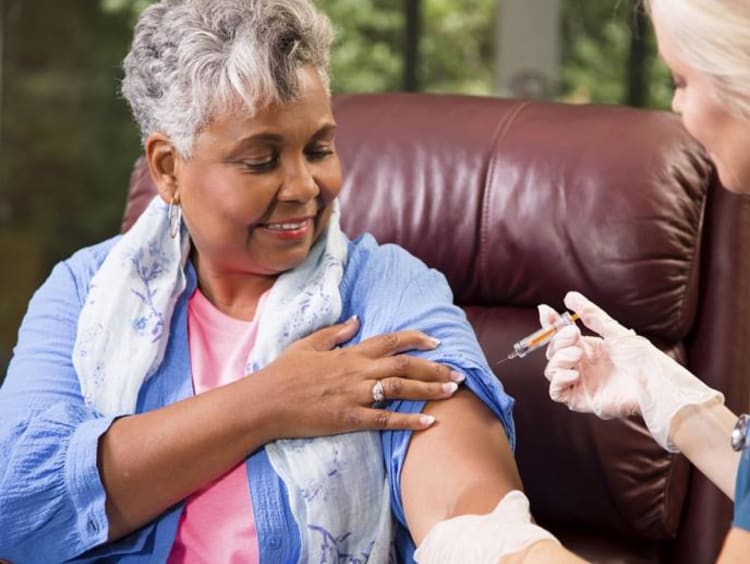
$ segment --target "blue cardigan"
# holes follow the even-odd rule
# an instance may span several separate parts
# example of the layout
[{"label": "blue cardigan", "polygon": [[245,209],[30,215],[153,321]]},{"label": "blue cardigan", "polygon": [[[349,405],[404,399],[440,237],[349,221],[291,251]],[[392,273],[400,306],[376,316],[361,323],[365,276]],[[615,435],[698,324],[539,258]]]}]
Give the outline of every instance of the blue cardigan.
[{"label": "blue cardigan", "polygon": [[[97,444],[112,422],[84,404],[72,359],[78,317],[92,279],[118,237],[82,250],[57,265],[31,301],[19,333],[19,339],[0,396],[0,557],[19,563],[88,562],[164,562],[171,550],[183,505],[178,503],[145,527],[116,542],[105,545],[109,531],[105,508],[106,495],[97,469]],[[444,363],[466,374],[466,384],[501,420],[513,447],[515,434],[511,414],[513,402],[489,369],[473,332],[462,311],[452,304],[452,294],[444,277],[396,245],[378,245],[368,234],[349,244],[349,256],[341,286],[343,320],[357,313],[362,325],[352,344],[381,333],[416,328],[442,341],[435,351],[413,353]],[[272,469],[263,447],[251,455],[246,463],[254,508],[261,562],[297,562],[299,558],[299,531],[288,506],[285,486]],[[187,331],[187,301],[197,285],[193,267],[187,264],[188,287],[179,300],[172,319],[168,345],[161,368],[141,387],[136,412],[151,411],[193,395]],[[390,482],[393,513],[397,522],[397,548],[401,562],[411,562],[414,547],[406,527],[400,492],[400,475],[411,434],[404,431],[382,432],[383,459]],[[421,411],[425,402],[391,401],[388,409],[411,413]]]}]

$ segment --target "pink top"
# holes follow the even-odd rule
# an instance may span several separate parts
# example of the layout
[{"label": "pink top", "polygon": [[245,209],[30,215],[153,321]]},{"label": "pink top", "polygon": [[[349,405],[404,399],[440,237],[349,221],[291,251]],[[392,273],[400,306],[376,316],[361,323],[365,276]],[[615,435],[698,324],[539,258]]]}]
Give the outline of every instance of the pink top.
[{"label": "pink top", "polygon": [[[218,479],[188,497],[179,524],[176,537],[167,564],[196,564],[220,562],[230,564],[259,562],[258,545],[246,466],[243,462]],[[230,383],[244,376],[247,358],[255,343],[259,315],[265,296],[261,297],[254,321],[248,322],[234,319],[217,310],[200,291],[196,290],[188,303],[188,333],[194,392],[198,394],[216,387]]]}]

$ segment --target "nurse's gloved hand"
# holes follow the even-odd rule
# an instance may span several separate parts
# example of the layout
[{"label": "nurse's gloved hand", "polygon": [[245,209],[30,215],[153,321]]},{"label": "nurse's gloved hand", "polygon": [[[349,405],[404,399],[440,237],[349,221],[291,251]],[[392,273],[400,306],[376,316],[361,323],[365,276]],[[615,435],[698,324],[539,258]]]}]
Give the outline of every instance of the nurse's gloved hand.
[{"label": "nurse's gloved hand", "polygon": [[415,561],[420,564],[498,563],[506,556],[517,553],[539,541],[551,541],[558,543],[557,539],[550,533],[532,522],[527,497],[519,490],[513,490],[506,494],[491,513],[483,515],[464,515],[441,521],[432,527],[420,544],[414,555]]},{"label": "nurse's gloved hand", "polygon": [[[559,331],[548,345],[545,375],[550,382],[550,397],[576,411],[593,413],[604,419],[640,414],[655,440],[665,449],[674,452],[678,450],[671,441],[670,428],[675,415],[685,406],[724,401],[723,395],[706,385],[678,363],[659,350],[646,339],[623,327],[597,306],[577,292],[569,292],[563,300],[567,308],[580,314],[583,324],[600,336],[583,336],[577,326],[568,326]],[[543,326],[553,322],[559,314],[542,304],[539,308],[540,320]]]}]

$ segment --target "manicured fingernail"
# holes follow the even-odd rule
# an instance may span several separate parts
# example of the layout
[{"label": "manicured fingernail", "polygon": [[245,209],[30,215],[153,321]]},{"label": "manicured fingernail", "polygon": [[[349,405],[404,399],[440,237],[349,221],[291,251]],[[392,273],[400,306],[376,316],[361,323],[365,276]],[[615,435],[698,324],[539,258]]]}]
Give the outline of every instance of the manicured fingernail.
[{"label": "manicured fingernail", "polygon": [[457,371],[451,371],[450,374],[450,379],[454,382],[455,382],[459,383],[464,381],[466,376],[462,373]]},{"label": "manicured fingernail", "polygon": [[457,389],[458,388],[458,384],[454,382],[449,382],[451,383],[446,383],[442,384],[442,388],[445,393],[449,393],[450,394],[454,393]]},{"label": "manicured fingernail", "polygon": [[435,417],[430,415],[421,415],[420,419],[420,423],[424,426],[428,426],[432,425],[435,421]]},{"label": "manicured fingernail", "polygon": [[353,323],[353,322],[358,320],[358,316],[357,314],[353,314],[346,322],[347,323]]},{"label": "manicured fingernail", "polygon": [[438,339],[431,337],[429,339],[434,348],[437,348],[441,343],[442,342]]}]

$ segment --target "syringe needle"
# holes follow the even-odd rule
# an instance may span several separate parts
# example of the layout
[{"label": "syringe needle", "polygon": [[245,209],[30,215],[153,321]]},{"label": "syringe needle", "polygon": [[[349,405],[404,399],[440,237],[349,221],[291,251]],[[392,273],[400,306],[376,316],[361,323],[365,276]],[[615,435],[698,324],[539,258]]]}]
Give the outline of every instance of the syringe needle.
[{"label": "syringe needle", "polygon": [[506,361],[516,358],[518,358],[518,354],[514,352],[513,352],[506,357],[496,362],[495,366],[501,364]]}]

